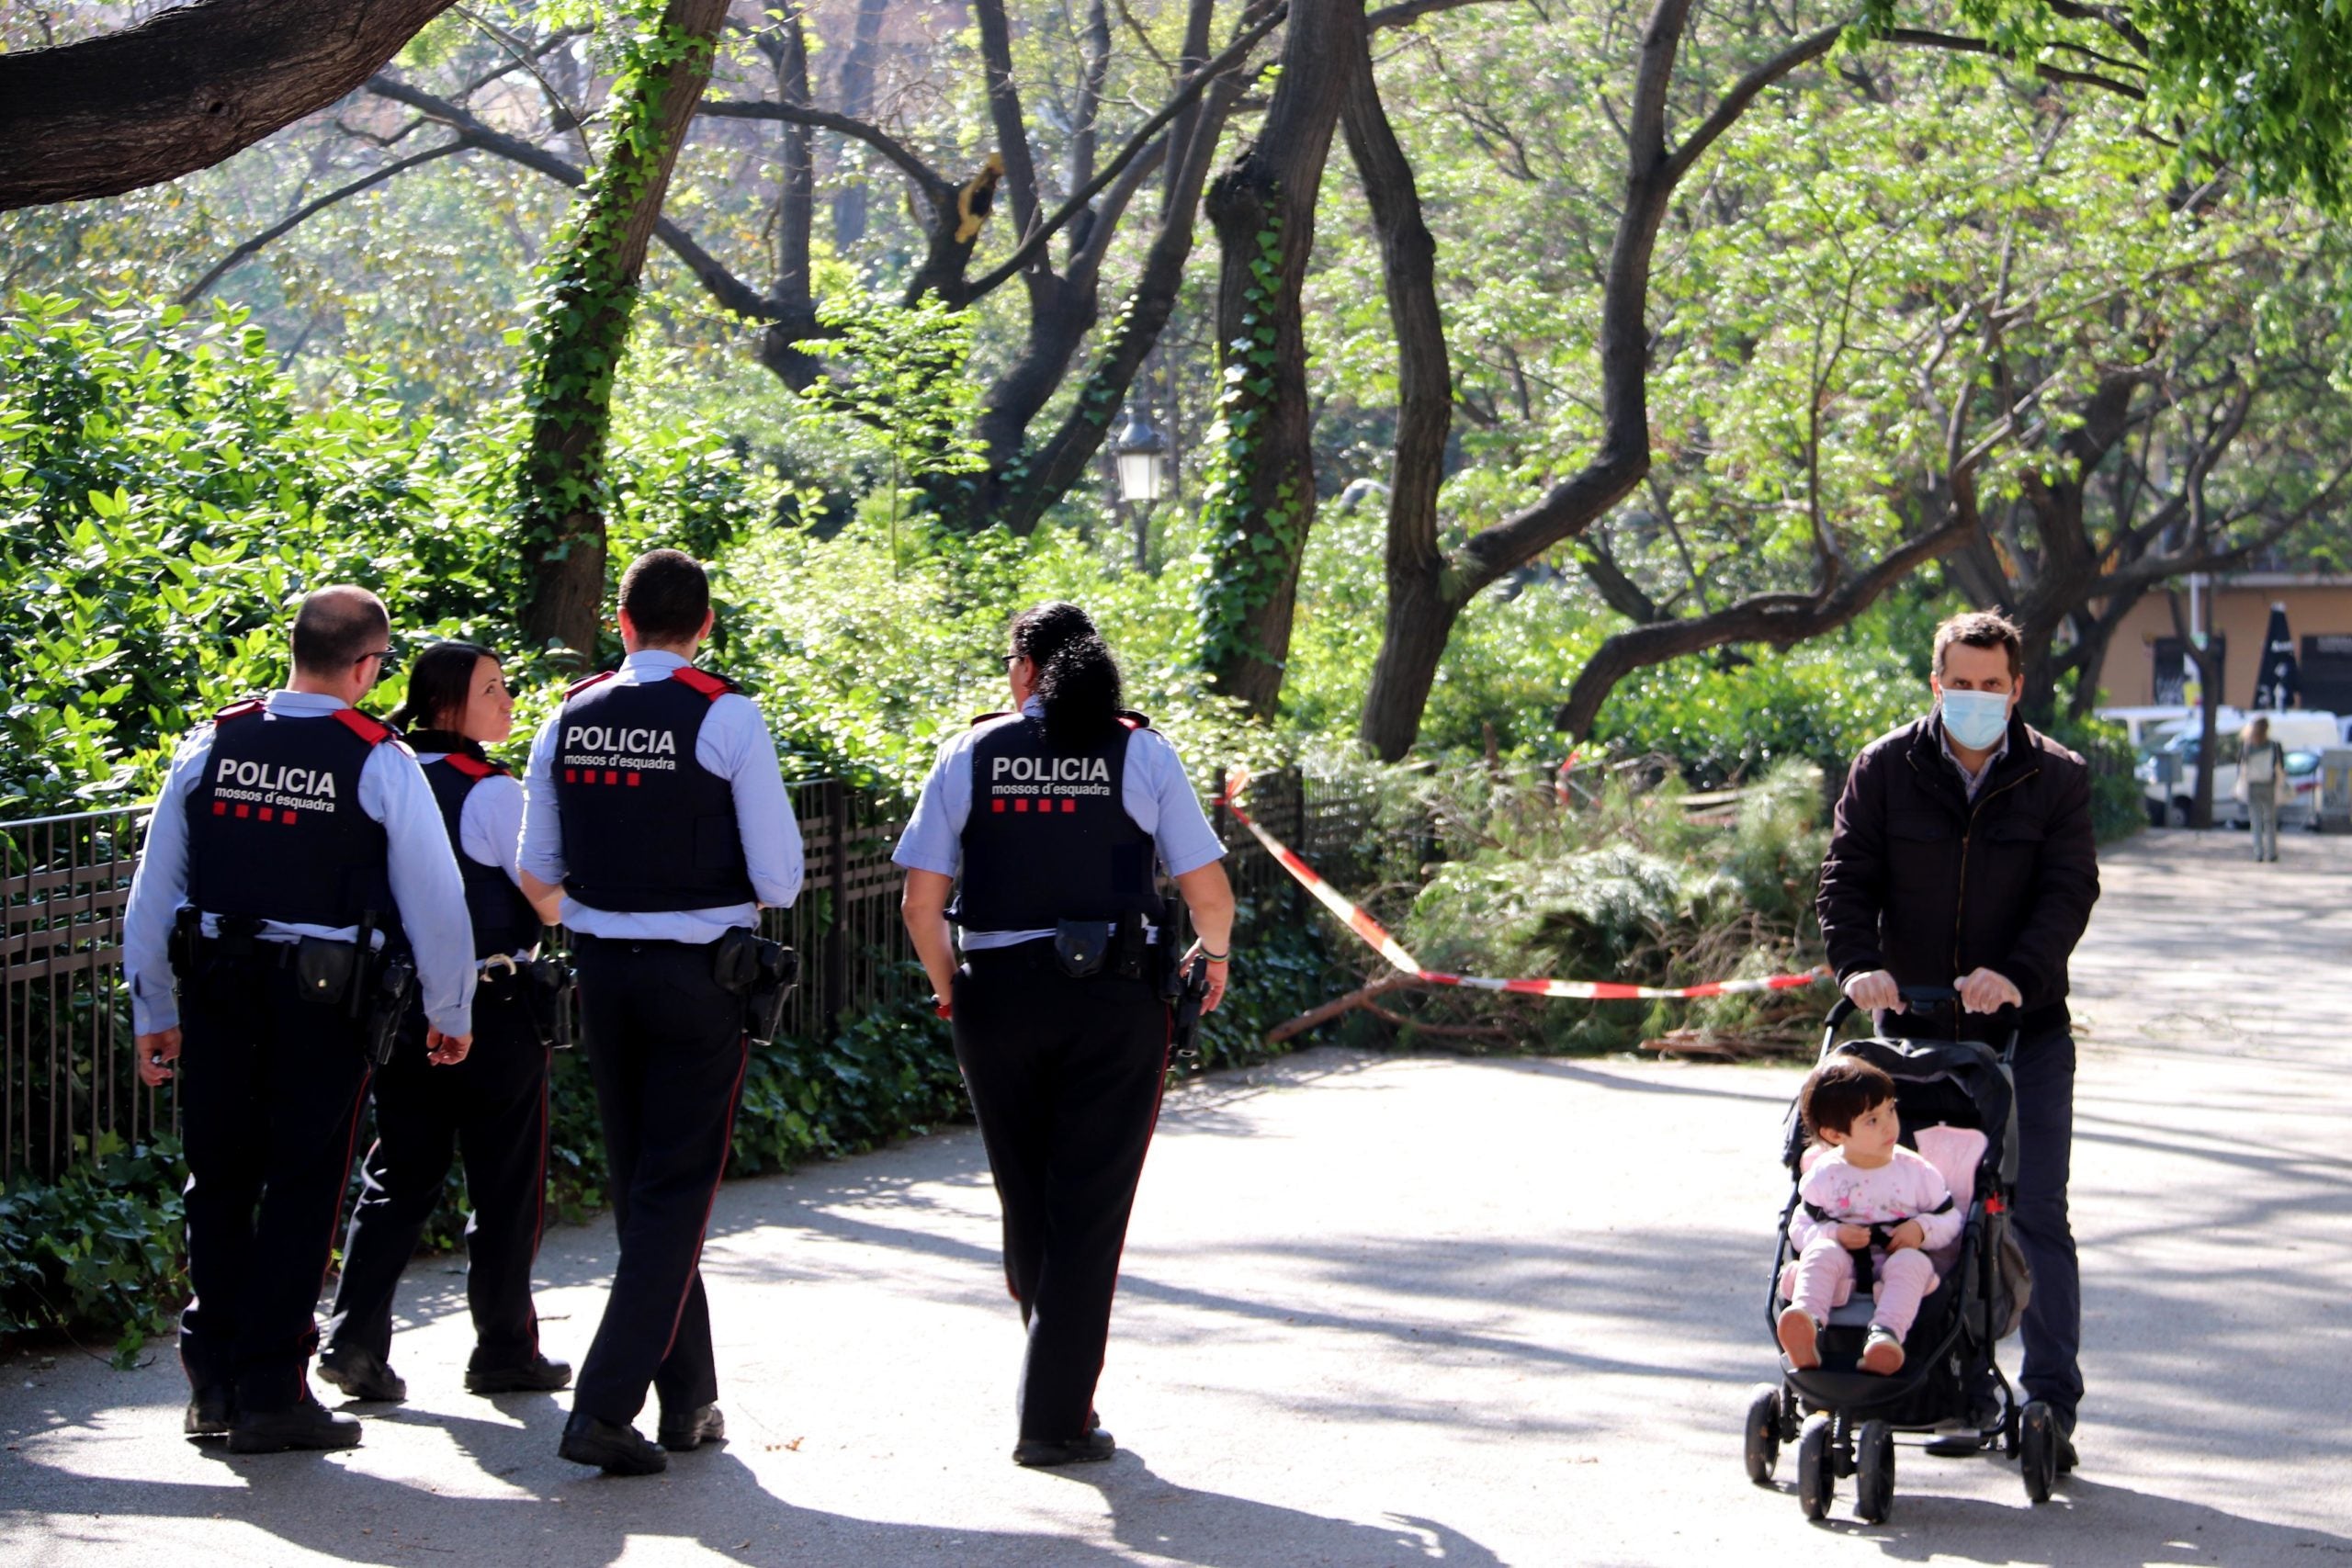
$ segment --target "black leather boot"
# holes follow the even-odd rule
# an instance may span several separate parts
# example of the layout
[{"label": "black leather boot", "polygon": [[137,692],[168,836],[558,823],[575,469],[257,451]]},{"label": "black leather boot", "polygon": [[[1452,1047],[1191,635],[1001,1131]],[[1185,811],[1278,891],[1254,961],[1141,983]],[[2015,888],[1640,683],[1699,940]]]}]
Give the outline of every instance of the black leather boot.
[{"label": "black leather boot", "polygon": [[583,1412],[574,1412],[568,1421],[559,1446],[559,1455],[573,1462],[596,1467],[612,1475],[640,1475],[657,1473],[666,1470],[667,1455],[658,1447],[645,1439],[632,1426],[604,1421]]},{"label": "black leather boot", "polygon": [[286,1410],[237,1413],[229,1428],[229,1448],[233,1453],[253,1454],[297,1450],[328,1450],[357,1447],[362,1438],[361,1423],[355,1416],[329,1411],[307,1393],[301,1402]]}]

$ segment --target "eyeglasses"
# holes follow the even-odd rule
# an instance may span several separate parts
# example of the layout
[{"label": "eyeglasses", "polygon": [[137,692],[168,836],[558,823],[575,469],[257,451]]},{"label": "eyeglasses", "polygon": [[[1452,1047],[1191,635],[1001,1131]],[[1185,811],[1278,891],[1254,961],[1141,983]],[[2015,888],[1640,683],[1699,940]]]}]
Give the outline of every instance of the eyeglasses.
[{"label": "eyeglasses", "polygon": [[396,651],[388,648],[360,655],[354,661],[355,666],[358,663],[373,658],[379,661],[378,679],[384,679],[399,669],[400,660]]},{"label": "eyeglasses", "polygon": [[1016,653],[1000,653],[989,656],[997,662],[1001,670],[1009,670],[1011,663],[1026,656]]}]

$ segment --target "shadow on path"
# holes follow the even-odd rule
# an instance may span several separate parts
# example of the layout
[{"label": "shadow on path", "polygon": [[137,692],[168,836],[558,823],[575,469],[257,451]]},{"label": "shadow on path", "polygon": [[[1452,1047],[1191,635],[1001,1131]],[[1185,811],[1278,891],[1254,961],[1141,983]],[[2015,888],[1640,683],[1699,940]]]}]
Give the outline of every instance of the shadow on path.
[{"label": "shadow on path", "polygon": [[[280,1541],[337,1560],[407,1565],[445,1554],[485,1555],[501,1564],[608,1565],[650,1540],[689,1543],[741,1564],[899,1563],[920,1560],[967,1564],[1116,1564],[1136,1551],[1207,1568],[1259,1568],[1273,1547],[1285,1562],[1369,1565],[1432,1559],[1473,1568],[1500,1568],[1495,1553],[1442,1522],[1396,1515],[1376,1527],[1166,1482],[1125,1450],[1109,1464],[1020,1477],[1042,1488],[1080,1479],[1102,1492],[1120,1551],[1058,1534],[893,1523],[799,1507],[764,1488],[749,1465],[722,1449],[676,1460],[665,1477],[619,1482],[520,1453],[518,1437],[545,1441],[500,1423],[437,1416],[415,1424],[442,1427],[482,1473],[505,1480],[516,1495],[456,1498],[312,1455],[238,1458],[211,1443],[203,1451],[224,1472],[219,1484],[146,1479],[95,1479],[29,1465],[16,1472],[22,1487],[0,1517],[32,1521],[45,1541],[70,1551],[120,1532],[81,1529],[75,1517],[164,1522],[232,1517]],[[43,1493],[72,1495],[72,1510],[43,1511]]]},{"label": "shadow on path", "polygon": [[[2352,1560],[2352,1539],[2313,1528],[2278,1525],[2162,1495],[2076,1477],[2062,1477],[2050,1503],[2034,1508],[2012,1502],[1927,1494],[1905,1495],[1899,1484],[1890,1522],[1870,1527],[1851,1517],[1849,1490],[1821,1530],[1874,1546],[1895,1562],[1929,1562],[1964,1549],[1973,1562],[2041,1568],[2153,1568],[2156,1565],[2288,1562],[2330,1562]],[[1785,1481],[1791,1509],[1799,1506]]]}]

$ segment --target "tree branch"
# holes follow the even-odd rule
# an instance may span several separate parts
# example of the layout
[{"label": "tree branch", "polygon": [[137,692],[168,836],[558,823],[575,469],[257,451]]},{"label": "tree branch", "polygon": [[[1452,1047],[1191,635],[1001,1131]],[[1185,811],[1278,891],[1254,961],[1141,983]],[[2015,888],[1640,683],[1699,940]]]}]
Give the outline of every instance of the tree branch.
[{"label": "tree branch", "polygon": [[[2029,63],[1985,39],[1911,28],[1893,28],[1876,36],[1896,45],[2000,58],[2020,65]],[[2040,62],[2030,62],[2030,68],[2044,81],[2093,86],[2135,101],[2146,101],[2145,89],[2099,73],[2075,71]]]},{"label": "tree branch", "polygon": [[[380,73],[364,84],[369,93],[405,104],[461,134],[471,146],[533,169],[576,189],[586,183],[586,176],[577,166],[535,144],[493,130],[464,108]],[[658,219],[652,235],[683,262],[721,307],[754,320],[781,323],[815,336],[815,321],[803,320],[729,272],[671,220]]]},{"label": "tree branch", "polygon": [[695,112],[704,117],[780,121],[827,130],[866,143],[903,171],[934,206],[953,202],[956,186],[905,145],[881,128],[854,117],[802,105],[768,101],[706,100]]},{"label": "tree branch", "polygon": [[1490,3],[1494,0],[1399,0],[1397,2],[1366,13],[1365,25],[1368,32],[1405,25],[1426,16],[1464,8],[1472,5]]},{"label": "tree branch", "polygon": [[1028,230],[1011,255],[971,285],[968,299],[981,298],[1017,275],[1049,243],[1053,235],[1080,211],[1149,145],[1154,135],[1183,111],[1213,81],[1247,58],[1249,53],[1287,14],[1287,5],[1277,5],[1207,63],[1186,78],[1163,107],[1146,121],[1085,187],[1073,194],[1053,215]]},{"label": "tree branch", "polygon": [[0,210],[107,196],[164,181],[211,165],[355,89],[452,0],[197,0],[162,12],[139,26],[74,44],[0,54]]},{"label": "tree branch", "polygon": [[1727,91],[1713,111],[1668,157],[1669,180],[1679,181],[1702,154],[1744,114],[1760,94],[1801,66],[1827,53],[1845,34],[1851,24],[1850,19],[1818,29],[1747,73]]},{"label": "tree branch", "polygon": [[226,273],[326,208],[417,166],[468,150],[473,143],[461,132],[455,141],[392,163],[311,201],[277,224],[238,245],[178,296],[177,302],[186,306],[200,297]]}]

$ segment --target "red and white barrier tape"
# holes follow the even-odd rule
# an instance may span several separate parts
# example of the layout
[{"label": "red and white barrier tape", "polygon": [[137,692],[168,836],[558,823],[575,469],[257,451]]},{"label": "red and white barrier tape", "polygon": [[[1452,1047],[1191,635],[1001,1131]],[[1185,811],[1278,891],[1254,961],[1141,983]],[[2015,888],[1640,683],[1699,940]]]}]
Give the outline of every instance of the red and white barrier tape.
[{"label": "red and white barrier tape", "polygon": [[1239,803],[1250,777],[1244,769],[1229,772],[1222,802],[1270,852],[1320,903],[1397,969],[1426,984],[1570,999],[1689,999],[1738,993],[1797,989],[1829,977],[1826,968],[1753,978],[1718,981],[1683,987],[1654,987],[1611,982],[1549,979],[1503,979],[1429,970],[1375,919],[1346,897],[1247,813]]}]

